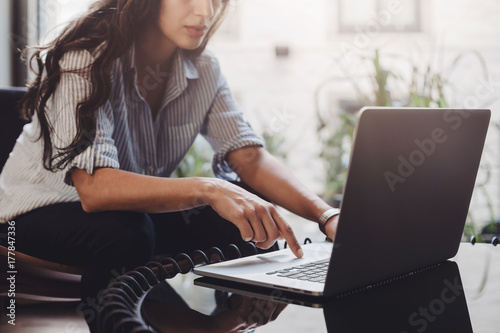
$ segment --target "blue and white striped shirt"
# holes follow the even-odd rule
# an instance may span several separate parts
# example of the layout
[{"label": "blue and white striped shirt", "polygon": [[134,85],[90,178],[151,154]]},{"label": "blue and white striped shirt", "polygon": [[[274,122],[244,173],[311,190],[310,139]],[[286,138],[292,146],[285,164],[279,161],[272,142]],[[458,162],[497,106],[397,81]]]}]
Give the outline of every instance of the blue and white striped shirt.
[{"label": "blue and white striped shirt", "polygon": [[[214,175],[224,178],[232,171],[224,160],[229,152],[248,146],[264,146],[263,141],[243,118],[243,113],[235,103],[216,59],[208,50],[194,60],[189,60],[180,49],[175,54],[171,73],[168,77],[152,68],[146,69],[149,74],[138,86],[133,47],[115,62],[112,69],[112,89],[110,99],[96,111],[97,121],[96,136],[90,147],[80,154],[63,171],[51,172],[44,169],[42,163],[42,140],[36,141],[40,130],[36,115],[24,128],[0,176],[0,223],[4,223],[34,209],[58,203],[79,201],[78,195],[71,183],[71,169],[76,168],[87,170],[92,175],[96,168],[108,167],[148,175],[167,177],[177,168],[198,134],[202,134],[215,150],[213,165]],[[89,94],[91,86],[84,74],[64,73],[61,78],[60,85],[48,103],[48,113],[54,129],[52,138],[54,150],[68,146],[76,135],[75,112],[77,104]],[[160,110],[154,119],[148,104],[141,95],[167,78],[166,89]],[[93,62],[94,56],[85,50],[66,54],[61,63],[62,69],[74,69],[83,68]]]}]

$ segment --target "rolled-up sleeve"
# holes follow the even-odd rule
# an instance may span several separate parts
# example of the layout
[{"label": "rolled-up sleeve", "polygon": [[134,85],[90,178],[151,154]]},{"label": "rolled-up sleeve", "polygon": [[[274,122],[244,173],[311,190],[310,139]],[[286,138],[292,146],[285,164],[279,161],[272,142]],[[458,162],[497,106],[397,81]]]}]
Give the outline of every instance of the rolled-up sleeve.
[{"label": "rolled-up sleeve", "polygon": [[220,74],[218,82],[218,90],[211,108],[205,120],[201,133],[211,145],[215,152],[212,166],[215,177],[231,180],[229,176],[233,171],[225,160],[229,153],[242,148],[252,146],[265,146],[264,140],[256,134],[250,125],[245,119],[242,111],[235,102],[224,76]]},{"label": "rolled-up sleeve", "polygon": [[[64,73],[61,77],[60,84],[51,99],[50,110],[50,117],[54,132],[52,138],[54,149],[53,153],[57,153],[71,144],[77,135],[76,112],[78,104],[89,96],[91,89],[91,84],[84,76],[76,73]],[[82,145],[82,150],[63,170],[65,183],[72,186],[71,173],[75,168],[86,170],[89,174],[93,174],[96,169],[105,167],[119,169],[119,165],[117,148],[112,137],[114,126],[113,113],[109,102],[107,102],[95,111],[96,122],[95,137],[92,130],[83,130],[84,138],[89,140],[90,146],[84,150],[86,144]],[[81,51],[68,53],[61,62],[61,69],[81,69],[90,64],[94,60],[89,52]]]}]

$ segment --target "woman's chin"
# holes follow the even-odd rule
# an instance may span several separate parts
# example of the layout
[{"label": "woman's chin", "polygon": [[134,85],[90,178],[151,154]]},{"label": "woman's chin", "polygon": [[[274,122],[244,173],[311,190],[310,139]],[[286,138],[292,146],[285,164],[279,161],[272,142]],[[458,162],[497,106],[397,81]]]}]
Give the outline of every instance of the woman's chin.
[{"label": "woman's chin", "polygon": [[182,49],[185,50],[194,50],[198,48],[202,45],[203,40],[202,38],[196,39],[193,38],[192,40],[186,41],[178,44],[177,46]]}]

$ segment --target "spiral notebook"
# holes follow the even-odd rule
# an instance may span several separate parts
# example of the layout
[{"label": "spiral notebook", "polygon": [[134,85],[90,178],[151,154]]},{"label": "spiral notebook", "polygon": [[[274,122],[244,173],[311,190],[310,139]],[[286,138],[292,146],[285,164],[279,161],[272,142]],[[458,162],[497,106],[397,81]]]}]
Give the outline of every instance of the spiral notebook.
[{"label": "spiral notebook", "polygon": [[335,242],[316,243],[304,245],[304,258],[296,259],[289,249],[195,268],[194,272],[202,276],[316,296],[328,296],[342,293],[359,288],[368,288],[377,283],[397,276],[410,275],[415,271],[446,260],[456,254],[461,240],[489,123],[491,111],[485,109],[375,108],[370,107],[361,110],[356,128]]}]

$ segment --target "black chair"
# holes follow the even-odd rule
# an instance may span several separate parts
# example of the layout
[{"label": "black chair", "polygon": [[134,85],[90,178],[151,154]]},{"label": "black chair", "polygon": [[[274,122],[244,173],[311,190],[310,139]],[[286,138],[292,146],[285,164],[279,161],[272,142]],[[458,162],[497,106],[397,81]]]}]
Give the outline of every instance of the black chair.
[{"label": "black chair", "polygon": [[11,88],[9,89],[0,89],[0,120],[1,118],[0,127],[0,171],[1,171],[16,141],[22,130],[22,128],[27,122],[21,118],[18,111],[20,101],[26,93],[26,88]]},{"label": "black chair", "polygon": [[[16,297],[35,300],[78,300],[80,296],[80,284],[82,268],[59,264],[43,260],[15,251],[17,276],[16,281]],[[19,104],[26,92],[26,88],[10,88],[8,89],[0,89],[0,171],[1,171],[21,132],[23,127],[27,123],[19,115]],[[0,245],[0,297],[7,295],[9,288],[3,275],[8,271],[7,266],[9,252],[8,248]]]}]

